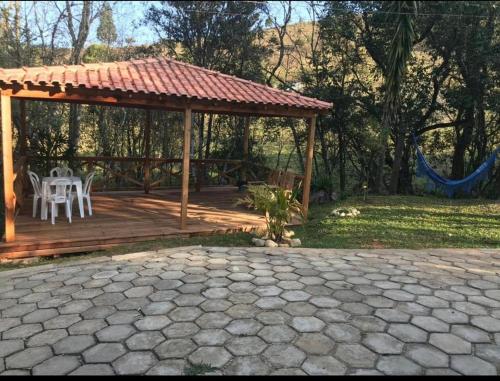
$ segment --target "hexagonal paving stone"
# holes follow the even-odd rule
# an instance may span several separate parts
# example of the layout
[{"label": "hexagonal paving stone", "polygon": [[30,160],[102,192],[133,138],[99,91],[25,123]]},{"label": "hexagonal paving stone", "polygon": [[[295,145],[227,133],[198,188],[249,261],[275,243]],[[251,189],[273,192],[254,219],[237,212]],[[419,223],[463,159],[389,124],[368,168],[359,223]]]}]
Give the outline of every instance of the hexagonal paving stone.
[{"label": "hexagonal paving stone", "polygon": [[285,300],[279,297],[262,297],[254,304],[258,307],[262,309],[278,309],[284,307],[287,303]]},{"label": "hexagonal paving stone", "polygon": [[495,368],[495,366],[488,362],[477,357],[469,355],[455,355],[451,357],[451,368],[459,372],[464,375],[497,375],[497,371]]},{"label": "hexagonal paving stone", "polygon": [[327,329],[326,327],[325,333],[335,341],[338,342],[345,342],[350,343],[359,342],[361,339],[361,335],[360,330],[348,324],[328,324]]},{"label": "hexagonal paving stone", "polygon": [[153,366],[157,361],[154,355],[150,352],[129,352],[114,362],[113,363],[113,367],[118,375],[122,375],[139,374],[143,374]]},{"label": "hexagonal paving stone", "polygon": [[467,354],[471,353],[471,344],[459,337],[452,334],[444,333],[434,333],[430,335],[429,343],[449,354]]},{"label": "hexagonal paving stone", "polygon": [[276,344],[271,346],[262,354],[265,359],[275,367],[284,368],[286,367],[291,368],[296,367],[300,367],[302,363],[306,357],[305,353],[292,345],[286,344]]},{"label": "hexagonal paving stone", "polygon": [[222,312],[214,312],[210,313],[206,313],[204,314],[196,320],[196,324],[202,329],[215,328],[221,328],[226,326],[232,319],[231,317]]},{"label": "hexagonal paving stone", "polygon": [[279,343],[290,342],[294,339],[297,334],[294,330],[284,325],[276,325],[272,326],[267,326],[261,329],[258,334],[262,339],[269,343]]},{"label": "hexagonal paving stone", "polygon": [[471,324],[489,332],[500,332],[500,319],[496,319],[488,316],[475,316],[471,318]]},{"label": "hexagonal paving stone", "polygon": [[148,350],[152,349],[159,344],[166,340],[164,335],[158,331],[150,331],[138,333],[132,336],[126,340],[126,344],[129,349],[134,350]]},{"label": "hexagonal paving stone", "polygon": [[220,346],[224,344],[231,336],[229,333],[224,330],[220,329],[207,329],[199,331],[195,336],[194,334],[193,339],[197,345],[202,346]]},{"label": "hexagonal paving stone", "polygon": [[4,340],[1,342],[0,351],[0,358],[4,358],[11,354],[19,351],[23,349],[24,347],[23,340]]},{"label": "hexagonal paving stone", "polygon": [[348,313],[338,309],[320,309],[315,315],[322,320],[326,322],[347,322],[351,315]]},{"label": "hexagonal paving stone", "polygon": [[299,332],[317,332],[321,330],[325,325],[325,323],[319,319],[315,317],[294,317],[292,320],[292,326]]},{"label": "hexagonal paving stone", "polygon": [[101,330],[96,333],[96,336],[100,342],[118,342],[124,340],[133,334],[136,330],[130,325],[112,325]]},{"label": "hexagonal paving stone", "polygon": [[110,375],[114,375],[114,372],[110,365],[104,364],[87,364],[80,367],[71,373],[70,374],[70,375],[89,376],[104,375],[102,376]]},{"label": "hexagonal paving stone", "polygon": [[329,353],[334,347],[334,343],[331,339],[324,335],[320,333],[304,333],[296,340],[295,345],[300,349],[301,349],[308,354],[321,355],[325,355]]},{"label": "hexagonal paving stone", "polygon": [[269,372],[269,366],[262,361],[258,356],[245,356],[236,358],[225,368],[224,374],[229,375],[267,375]]},{"label": "hexagonal paving stone", "polygon": [[194,364],[207,364],[215,368],[219,368],[223,366],[231,359],[231,355],[224,348],[220,347],[200,347],[189,356],[189,360]]},{"label": "hexagonal paving stone", "polygon": [[411,319],[410,315],[400,311],[393,309],[385,308],[383,309],[377,309],[375,312],[375,316],[376,316],[388,322],[400,322],[402,323],[407,322]]},{"label": "hexagonal paving stone", "polygon": [[154,348],[154,351],[160,359],[175,358],[184,358],[191,352],[196,349],[196,345],[192,341],[188,339],[169,339],[161,344]]},{"label": "hexagonal paving stone", "polygon": [[304,301],[308,300],[311,296],[309,293],[302,291],[298,290],[294,290],[292,291],[286,291],[281,294],[280,297],[290,302]]},{"label": "hexagonal paving stone", "polygon": [[387,375],[419,375],[423,373],[423,369],[418,365],[412,361],[402,356],[392,355],[388,356],[382,357],[379,361],[377,365],[377,369],[381,371]]},{"label": "hexagonal paving stone", "polygon": [[210,288],[204,291],[203,294],[206,298],[213,299],[223,299],[228,297],[231,292],[228,288],[222,287],[213,287],[215,288]]},{"label": "hexagonal paving stone", "polygon": [[448,324],[434,317],[428,316],[417,316],[411,319],[411,323],[429,332],[448,332],[450,328]]},{"label": "hexagonal paving stone", "polygon": [[54,352],[57,354],[78,354],[95,344],[95,340],[92,336],[88,335],[77,335],[75,336],[69,336],[62,339],[53,345]]},{"label": "hexagonal paving stone", "polygon": [[381,319],[373,316],[356,316],[351,319],[351,324],[355,326],[362,331],[373,332],[381,332],[385,330],[387,323]]},{"label": "hexagonal paving stone", "polygon": [[[26,344],[28,347],[48,345],[51,345],[55,343],[68,335],[65,329],[56,329],[54,330],[46,330],[40,333],[33,336],[28,340]],[[2,346],[4,343],[2,340]]]},{"label": "hexagonal paving stone", "polygon": [[293,316],[312,316],[318,311],[317,307],[307,302],[288,302],[283,309],[283,311]]},{"label": "hexagonal paving stone", "polygon": [[53,356],[50,347],[46,346],[39,347],[29,348],[17,353],[11,355],[5,359],[5,365],[7,369],[29,369],[49,358]]},{"label": "hexagonal paving stone", "polygon": [[448,355],[430,345],[426,344],[413,344],[407,347],[406,355],[411,359],[417,363],[425,367],[433,367],[437,368],[442,367],[447,367],[449,362]]},{"label": "hexagonal paving stone", "polygon": [[150,330],[152,331],[156,330],[160,330],[164,328],[172,322],[167,316],[156,315],[158,316],[147,316],[137,320],[134,324],[137,329],[146,331]]},{"label": "hexagonal paving stone", "polygon": [[169,315],[170,319],[174,321],[193,321],[197,319],[202,313],[202,312],[199,308],[195,307],[178,307],[169,313]]},{"label": "hexagonal paving stone", "polygon": [[58,316],[59,313],[58,313],[57,309],[52,308],[49,308],[45,309],[39,309],[32,312],[26,315],[22,318],[23,323],[29,324],[36,323],[41,323],[46,321],[56,316]]},{"label": "hexagonal paving stone", "polygon": [[358,367],[362,368],[373,367],[377,358],[377,355],[365,347],[359,344],[339,344],[335,352],[335,356],[352,367]]},{"label": "hexagonal paving stone", "polygon": [[343,364],[336,359],[330,356],[309,356],[306,360],[302,365],[302,369],[309,375],[341,375],[346,373],[347,369]]},{"label": "hexagonal paving stone", "polygon": [[480,345],[476,345],[476,350],[475,352],[476,356],[480,357],[485,360],[497,366],[497,367],[500,366],[500,345],[490,344],[478,344]]},{"label": "hexagonal paving stone", "polygon": [[404,342],[410,343],[423,342],[427,341],[428,333],[425,331],[417,327],[410,324],[391,324],[387,332],[391,335],[400,340]]},{"label": "hexagonal paving stone", "polygon": [[71,314],[69,315],[60,315],[53,318],[44,322],[43,325],[45,329],[62,329],[67,328],[80,321],[81,317],[77,314]]},{"label": "hexagonal paving stone", "polygon": [[438,309],[433,309],[432,315],[443,321],[451,324],[454,323],[459,324],[463,324],[467,323],[469,319],[467,315],[454,309],[446,309],[436,308]]},{"label": "hexagonal paving stone", "polygon": [[183,360],[170,359],[168,360],[164,360],[159,362],[146,373],[148,375],[182,375],[187,361]]},{"label": "hexagonal paving stone", "polygon": [[189,322],[181,322],[177,323],[174,323],[170,325],[162,331],[164,335],[168,338],[177,338],[190,336],[198,332],[200,328],[195,323]]},{"label": "hexagonal paving stone", "polygon": [[55,356],[34,367],[32,371],[34,375],[47,375],[51,376],[56,375],[65,375],[69,373],[80,366],[79,360],[77,356]]},{"label": "hexagonal paving stone", "polygon": [[180,295],[173,300],[175,304],[182,307],[193,306],[197,306],[206,300],[206,298],[199,295],[191,294],[182,294],[184,295]]},{"label": "hexagonal paving stone", "polygon": [[381,354],[400,354],[403,349],[403,344],[402,342],[387,334],[383,333],[368,333],[364,339],[362,343],[375,352]]},{"label": "hexagonal paving stone", "polygon": [[145,297],[153,293],[153,287],[149,286],[138,286],[140,287],[135,287],[131,288],[124,292],[125,296],[129,298],[136,298]]},{"label": "hexagonal paving stone", "polygon": [[233,354],[239,356],[256,355],[260,353],[265,349],[267,345],[263,340],[258,337],[254,336],[247,336],[243,337],[235,337],[227,342],[226,341],[225,347]]},{"label": "hexagonal paving stone", "polygon": [[226,325],[226,330],[232,334],[237,336],[248,335],[254,335],[262,328],[262,324],[255,320],[251,319],[240,319],[238,320],[233,320],[227,327]]},{"label": "hexagonal paving stone", "polygon": [[119,357],[126,353],[126,351],[123,345],[119,343],[102,343],[94,346],[88,349],[83,353],[83,357],[86,363],[109,363],[115,360]]}]

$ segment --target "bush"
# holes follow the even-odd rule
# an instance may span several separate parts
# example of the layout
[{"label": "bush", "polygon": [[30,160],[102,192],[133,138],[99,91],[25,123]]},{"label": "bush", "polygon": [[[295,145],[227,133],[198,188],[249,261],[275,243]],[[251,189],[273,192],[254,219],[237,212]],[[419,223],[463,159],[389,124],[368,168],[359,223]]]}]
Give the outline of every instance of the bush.
[{"label": "bush", "polygon": [[267,185],[254,185],[248,187],[248,193],[246,197],[238,200],[237,204],[243,204],[261,212],[265,215],[267,235],[276,242],[282,242],[286,226],[291,220],[295,216],[303,217],[303,210],[302,205],[297,199],[295,191],[291,191],[278,187],[271,187]]}]

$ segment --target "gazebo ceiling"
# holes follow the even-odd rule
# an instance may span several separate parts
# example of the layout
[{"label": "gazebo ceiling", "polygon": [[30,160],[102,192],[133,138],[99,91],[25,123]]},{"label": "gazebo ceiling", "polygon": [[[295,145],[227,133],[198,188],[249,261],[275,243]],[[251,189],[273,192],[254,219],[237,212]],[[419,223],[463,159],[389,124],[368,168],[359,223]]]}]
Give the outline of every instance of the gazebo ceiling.
[{"label": "gazebo ceiling", "polygon": [[98,103],[181,110],[188,105],[195,111],[242,114],[272,115],[281,116],[296,116],[327,113],[332,104],[292,92],[288,92],[225,74],[166,58],[161,57],[118,62],[74,65],[34,67],[25,67],[17,69],[0,69],[0,88],[15,97],[33,99],[65,101],[83,103]]}]

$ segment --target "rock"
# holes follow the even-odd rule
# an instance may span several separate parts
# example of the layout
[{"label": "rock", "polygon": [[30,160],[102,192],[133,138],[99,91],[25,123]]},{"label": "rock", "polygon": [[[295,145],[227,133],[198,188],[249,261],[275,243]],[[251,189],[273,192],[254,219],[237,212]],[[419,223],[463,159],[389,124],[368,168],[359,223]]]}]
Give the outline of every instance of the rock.
[{"label": "rock", "polygon": [[266,241],[262,239],[256,238],[252,238],[252,242],[255,246],[260,247],[266,246],[265,245],[265,243]]},{"label": "rock", "polygon": [[269,239],[265,241],[265,247],[278,247],[278,244],[272,240]]},{"label": "rock", "polygon": [[284,235],[283,233],[284,238],[290,238],[294,236],[295,235],[294,231],[289,230],[291,231],[289,231],[285,230]]},{"label": "rock", "polygon": [[291,246],[287,243],[279,243],[278,246],[281,247],[289,247]]},{"label": "rock", "polygon": [[301,240],[297,238],[293,239],[291,239],[290,242],[290,246],[292,247],[296,247],[301,246]]}]

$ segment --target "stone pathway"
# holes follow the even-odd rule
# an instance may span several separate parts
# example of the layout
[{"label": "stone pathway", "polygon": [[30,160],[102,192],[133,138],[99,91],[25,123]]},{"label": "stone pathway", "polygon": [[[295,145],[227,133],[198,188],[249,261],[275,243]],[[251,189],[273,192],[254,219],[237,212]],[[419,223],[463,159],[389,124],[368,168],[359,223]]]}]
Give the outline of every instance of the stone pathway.
[{"label": "stone pathway", "polygon": [[500,370],[500,250],[334,250],[250,248],[240,249],[190,247],[83,261],[62,266],[44,266],[0,273],[0,374],[218,374],[401,374],[498,374]]}]

